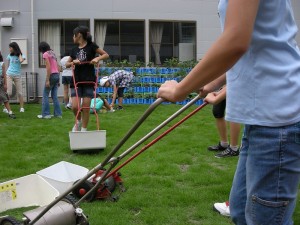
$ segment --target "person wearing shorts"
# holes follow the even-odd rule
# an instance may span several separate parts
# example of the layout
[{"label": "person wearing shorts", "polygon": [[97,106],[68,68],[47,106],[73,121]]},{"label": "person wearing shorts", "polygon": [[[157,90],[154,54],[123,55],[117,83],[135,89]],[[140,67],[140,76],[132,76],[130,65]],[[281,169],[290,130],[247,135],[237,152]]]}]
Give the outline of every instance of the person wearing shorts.
[{"label": "person wearing shorts", "polygon": [[62,78],[62,82],[64,90],[64,104],[66,109],[71,109],[72,107],[71,100],[71,96],[70,98],[69,93],[70,85],[72,81],[72,68],[68,68],[67,69],[66,64],[70,56],[69,55],[65,55],[61,60],[60,62],[62,70],[62,74],[61,72]]},{"label": "person wearing shorts", "polygon": [[[73,31],[73,41],[77,46],[72,49],[70,56],[67,63],[65,67],[74,69],[74,80],[70,85],[71,89],[72,105],[72,109],[74,114],[76,118],[76,121],[72,129],[73,132],[78,131],[87,131],[87,128],[89,120],[89,111],[91,100],[94,96],[94,84],[92,84],[96,82],[95,70],[94,65],[98,64],[100,60],[107,59],[109,56],[104,50],[100,49],[98,45],[93,42],[88,27],[84,26],[77,26]],[[76,96],[75,83],[77,84],[77,94]]]},{"label": "person wearing shorts", "polygon": [[9,118],[14,119],[16,118],[15,114],[12,111],[10,107],[8,95],[6,91],[7,91],[7,78],[5,70],[5,65],[3,61],[3,58],[1,52],[0,53],[0,104],[4,103],[5,108],[7,111]]},{"label": "person wearing shorts", "polygon": [[134,78],[134,76],[133,72],[128,71],[124,70],[117,70],[109,76],[104,77],[100,79],[100,86],[104,86],[106,87],[113,86],[113,94],[111,106],[114,107],[115,101],[117,97],[118,99],[118,105],[117,109],[120,110],[124,109],[123,108],[123,99],[125,88],[129,87]]},{"label": "person wearing shorts", "polygon": [[215,151],[219,152],[214,156],[217,158],[223,158],[227,157],[238,156],[239,154],[239,148],[238,144],[240,131],[240,124],[232,122],[229,122],[230,142],[229,144],[228,140],[227,127],[227,123],[225,120],[226,98],[222,100],[222,101],[217,104],[213,105],[212,113],[216,121],[216,125],[218,132],[219,136],[219,140],[218,144],[207,147],[209,151]]},{"label": "person wearing shorts", "polygon": [[20,105],[20,112],[24,112],[24,103],[22,89],[21,68],[21,63],[26,59],[25,57],[22,53],[20,49],[18,44],[15,42],[11,42],[9,45],[9,49],[10,53],[7,57],[8,63],[8,67],[6,72],[7,76],[7,91],[9,96],[11,97],[13,92],[13,84],[15,85],[17,93],[17,97],[19,101]]},{"label": "person wearing shorts", "polygon": [[273,224],[290,225],[294,224],[293,219],[299,192],[300,176],[300,106],[298,102],[300,98],[300,50],[295,38],[298,30],[295,19],[291,0],[274,0],[270,1],[258,0],[219,0],[218,11],[221,20],[222,32],[193,69],[179,83],[173,80],[164,82],[158,90],[157,97],[173,102],[182,101],[191,93],[226,73],[226,120],[244,125],[244,128],[238,162],[229,198],[231,219],[235,225]]}]

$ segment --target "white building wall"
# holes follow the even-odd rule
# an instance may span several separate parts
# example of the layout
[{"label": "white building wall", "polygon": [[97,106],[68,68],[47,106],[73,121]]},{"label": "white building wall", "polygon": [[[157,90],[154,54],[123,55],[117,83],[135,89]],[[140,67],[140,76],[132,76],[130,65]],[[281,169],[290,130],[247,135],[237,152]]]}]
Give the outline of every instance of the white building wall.
[{"label": "white building wall", "polygon": [[[8,46],[11,38],[27,38],[27,45],[28,52],[27,56],[28,60],[28,65],[22,65],[23,72],[37,72],[40,74],[39,79],[39,95],[41,95],[43,88],[45,76],[45,70],[38,67],[38,40],[37,21],[40,19],[89,19],[91,26],[91,33],[94,34],[94,19],[108,19],[145,20],[145,27],[146,59],[149,59],[149,25],[149,21],[154,20],[179,21],[196,21],[197,33],[197,43],[196,55],[197,59],[201,59],[205,53],[220,33],[220,26],[217,14],[217,8],[218,0],[126,0],[128,1],[120,0],[88,0],[84,1],[80,0],[17,0],[0,0],[0,17],[14,17],[15,24],[13,28],[8,28],[0,27],[0,50],[5,58],[8,53]],[[300,0],[292,0],[296,21],[300,28]],[[31,8],[33,2],[33,22],[34,30],[32,33]],[[20,13],[11,13],[10,10],[16,10]],[[300,42],[300,33],[297,37],[298,44]],[[34,37],[34,42],[32,47],[32,37]],[[62,90],[59,91],[61,96]],[[33,67],[32,62],[35,62]]]}]

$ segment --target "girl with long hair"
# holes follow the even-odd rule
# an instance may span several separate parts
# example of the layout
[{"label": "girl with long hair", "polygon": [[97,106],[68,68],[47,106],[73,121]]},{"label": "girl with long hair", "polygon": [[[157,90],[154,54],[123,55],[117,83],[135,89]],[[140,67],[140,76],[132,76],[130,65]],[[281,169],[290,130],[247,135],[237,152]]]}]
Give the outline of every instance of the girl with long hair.
[{"label": "girl with long hair", "polygon": [[[74,82],[96,82],[95,69],[95,65],[99,63],[100,60],[104,60],[110,57],[104,50],[100,49],[98,45],[93,42],[89,30],[86,26],[79,26],[74,29],[73,34],[74,34],[73,39],[74,42],[77,46],[72,49],[68,62],[66,64],[67,67],[74,67],[74,74],[75,80],[70,84],[72,101],[72,109],[74,114],[78,118],[72,130],[73,131],[86,131],[89,120],[89,110],[91,99],[94,98],[94,84],[88,84],[84,83],[78,85],[77,93],[79,94],[77,99],[76,92],[74,86]],[[81,113],[77,116],[78,108],[79,103],[81,103],[83,109]]]},{"label": "girl with long hair", "polygon": [[6,70],[7,78],[7,91],[9,96],[11,97],[13,92],[13,84],[15,85],[18,99],[20,104],[20,112],[24,112],[24,104],[22,87],[21,70],[21,63],[26,59],[21,50],[19,46],[16,42],[11,42],[9,45],[9,49],[10,53],[7,57],[8,63],[7,72]]},{"label": "girl with long hair", "polygon": [[46,76],[45,85],[43,93],[42,106],[42,114],[37,116],[39,117],[37,118],[44,119],[50,119],[51,117],[50,113],[49,94],[51,91],[51,96],[53,101],[54,109],[54,117],[62,118],[62,113],[57,95],[57,93],[59,85],[59,72],[60,70],[58,65],[56,56],[52,49],[51,49],[49,44],[46,42],[41,42],[39,45],[39,50],[43,55],[43,59],[45,60],[46,66],[46,72],[47,72]]}]

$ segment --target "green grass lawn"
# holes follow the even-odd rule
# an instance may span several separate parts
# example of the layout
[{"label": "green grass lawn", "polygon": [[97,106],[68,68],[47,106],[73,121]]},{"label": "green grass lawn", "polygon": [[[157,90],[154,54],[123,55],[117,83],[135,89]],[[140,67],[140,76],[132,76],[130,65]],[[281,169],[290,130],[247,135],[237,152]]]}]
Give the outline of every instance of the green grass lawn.
[{"label": "green grass lawn", "polygon": [[[206,151],[208,145],[218,143],[218,137],[214,119],[211,113],[211,106],[207,106],[199,112],[150,148],[130,163],[121,169],[122,177],[127,191],[121,194],[118,202],[95,201],[82,203],[81,207],[88,216],[91,225],[122,225],[126,224],[149,225],[182,225],[187,224],[216,225],[227,225],[232,224],[229,218],[223,217],[212,210],[213,203],[227,201],[238,158],[216,159],[213,152]],[[68,133],[73,126],[74,118],[71,111],[63,110],[63,119],[40,120],[35,116],[41,112],[41,105],[30,104],[25,107],[25,113],[18,113],[19,105],[11,105],[16,114],[17,120],[10,120],[5,113],[0,112],[0,138],[1,142],[0,159],[0,182],[6,181],[35,173],[40,170],[62,161],[66,161],[91,169],[100,163],[126,133],[148,107],[147,105],[126,105],[125,110],[112,113],[103,113],[99,115],[100,121],[100,128],[107,131],[107,148],[97,154],[75,154],[70,150]],[[160,105],[148,118],[119,151],[119,155],[129,147],[166,119],[182,106],[175,105]],[[6,211],[0,215],[11,215],[19,218],[26,209]],[[297,208],[294,217],[296,225],[300,225],[300,206],[298,197]],[[96,119],[92,114],[90,121],[89,130],[96,130]],[[184,115],[191,111],[190,108]],[[176,121],[182,118],[181,115]]]}]

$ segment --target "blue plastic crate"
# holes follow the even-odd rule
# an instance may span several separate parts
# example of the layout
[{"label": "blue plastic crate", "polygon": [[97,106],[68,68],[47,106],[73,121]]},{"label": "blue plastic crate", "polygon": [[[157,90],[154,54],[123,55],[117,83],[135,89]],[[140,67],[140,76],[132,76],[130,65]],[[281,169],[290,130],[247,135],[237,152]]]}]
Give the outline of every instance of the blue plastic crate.
[{"label": "blue plastic crate", "polygon": [[162,78],[160,77],[155,77],[155,83],[162,83]]},{"label": "blue plastic crate", "polygon": [[149,91],[147,92],[156,93],[158,91],[158,87],[149,87]]},{"label": "blue plastic crate", "polygon": [[168,74],[168,69],[166,68],[160,68],[159,71],[160,74],[165,74],[163,75]]},{"label": "blue plastic crate", "polygon": [[203,103],[203,99],[198,99],[200,100],[197,100],[195,104],[198,105],[202,105]]},{"label": "blue plastic crate", "polygon": [[144,99],[144,104],[151,104],[156,100],[153,98],[149,98],[151,99]]},{"label": "blue plastic crate", "polygon": [[150,83],[156,83],[156,77],[150,77]]},{"label": "blue plastic crate", "polygon": [[142,77],[141,80],[143,83],[150,83],[150,77],[146,76],[144,77]]},{"label": "blue plastic crate", "polygon": [[144,99],[142,98],[137,98],[136,100],[136,104],[143,104],[144,103]]},{"label": "blue plastic crate", "polygon": [[111,87],[103,87],[103,92],[113,92],[113,91]]},{"label": "blue plastic crate", "polygon": [[143,73],[143,72],[142,68],[137,68],[136,71],[137,76],[138,75],[142,75]]},{"label": "blue plastic crate", "polygon": [[133,80],[133,83],[140,83],[141,81],[141,77],[139,76],[135,76]]},{"label": "blue plastic crate", "polygon": [[130,104],[136,104],[136,98],[130,98],[130,100],[129,98],[130,102],[129,100]]},{"label": "blue plastic crate", "polygon": [[172,74],[179,72],[181,69],[179,68],[171,68]]},{"label": "blue plastic crate", "polygon": [[134,92],[138,93],[142,93],[143,91],[142,87],[138,86],[134,87]]},{"label": "blue plastic crate", "polygon": [[151,75],[152,74],[156,74],[156,68],[150,68]]},{"label": "blue plastic crate", "polygon": [[160,79],[162,84],[163,83],[167,80],[165,77],[161,77]]}]

